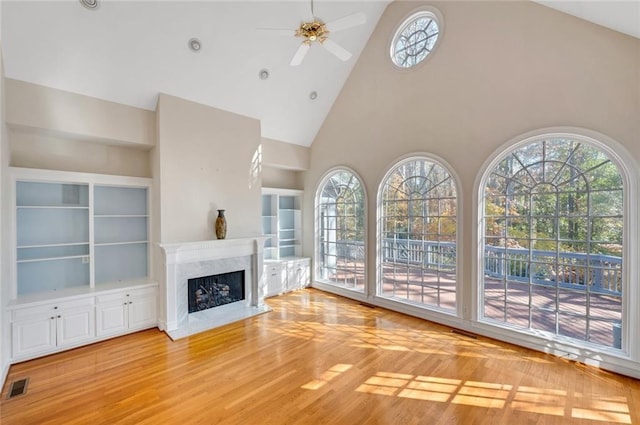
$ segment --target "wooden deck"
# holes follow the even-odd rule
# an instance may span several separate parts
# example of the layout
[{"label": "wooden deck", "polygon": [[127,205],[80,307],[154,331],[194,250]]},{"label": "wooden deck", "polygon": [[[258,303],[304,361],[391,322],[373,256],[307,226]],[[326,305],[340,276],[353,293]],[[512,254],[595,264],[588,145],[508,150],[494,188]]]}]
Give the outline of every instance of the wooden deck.
[{"label": "wooden deck", "polygon": [[142,332],[12,366],[7,382],[26,377],[30,378],[27,394],[6,401],[8,385],[4,387],[0,407],[0,421],[3,425],[146,424],[294,425],[413,424],[640,424],[640,381],[482,337],[476,339],[453,333],[449,328],[379,308],[372,308],[315,290],[306,290],[268,299],[272,312],[174,342],[156,329]]},{"label": "wooden deck", "polygon": [[[622,320],[622,305],[620,297],[604,294],[593,294],[588,298],[584,292],[561,290],[556,307],[556,293],[554,287],[535,286],[531,296],[531,305],[535,307],[530,315],[528,305],[530,300],[529,285],[511,281],[505,294],[503,283],[493,278],[487,278],[485,286],[486,306],[485,317],[525,328],[533,329],[611,347],[615,346],[614,329]],[[381,295],[416,303],[435,305],[452,310],[456,308],[456,276],[453,274],[402,266],[394,267],[392,263],[385,263],[383,267],[384,276]],[[364,291],[364,282],[358,281],[354,283],[353,273],[338,273],[333,277],[346,283],[346,287]],[[338,270],[362,270],[363,264],[339,264]],[[556,310],[558,314],[558,326],[556,330]]]}]

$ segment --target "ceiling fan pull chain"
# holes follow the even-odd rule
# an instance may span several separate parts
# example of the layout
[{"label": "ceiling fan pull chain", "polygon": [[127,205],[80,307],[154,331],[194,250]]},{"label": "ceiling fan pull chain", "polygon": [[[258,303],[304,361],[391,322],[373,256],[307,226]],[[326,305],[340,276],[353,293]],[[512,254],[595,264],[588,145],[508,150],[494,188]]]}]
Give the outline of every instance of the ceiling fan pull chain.
[{"label": "ceiling fan pull chain", "polygon": [[314,3],[313,0],[311,0],[311,10],[312,14],[311,12],[313,18],[315,19],[314,7]]}]

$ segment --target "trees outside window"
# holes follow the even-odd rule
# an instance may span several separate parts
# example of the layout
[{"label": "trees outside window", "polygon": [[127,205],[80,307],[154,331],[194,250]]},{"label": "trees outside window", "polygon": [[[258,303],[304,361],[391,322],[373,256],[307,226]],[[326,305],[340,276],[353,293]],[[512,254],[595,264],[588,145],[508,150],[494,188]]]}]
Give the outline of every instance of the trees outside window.
[{"label": "trees outside window", "polygon": [[452,311],[456,309],[457,233],[457,209],[456,184],[447,168],[438,161],[427,158],[410,158],[399,163],[388,173],[381,186],[379,194],[379,217],[378,248],[379,252],[378,295],[422,306],[427,306]]},{"label": "trees outside window", "polygon": [[359,178],[351,170],[338,170],[329,174],[321,183],[318,190],[316,200],[316,227],[317,278],[325,283],[357,291],[364,292],[365,286],[365,198],[364,189]]},{"label": "trees outside window", "polygon": [[483,190],[482,315],[484,319],[503,323],[513,327],[539,331],[614,348],[621,348],[623,292],[624,190],[621,172],[601,148],[577,140],[558,138],[537,141],[514,149],[504,154],[494,167],[488,171]]}]

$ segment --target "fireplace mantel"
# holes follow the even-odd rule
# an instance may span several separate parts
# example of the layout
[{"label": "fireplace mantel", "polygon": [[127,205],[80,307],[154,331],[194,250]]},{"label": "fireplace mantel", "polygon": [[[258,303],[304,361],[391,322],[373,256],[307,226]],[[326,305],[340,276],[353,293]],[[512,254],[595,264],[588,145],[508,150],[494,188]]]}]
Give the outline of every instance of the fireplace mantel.
[{"label": "fireplace mantel", "polygon": [[[264,236],[255,237],[163,244],[159,245],[163,252],[164,278],[163,302],[166,321],[162,324],[165,331],[174,339],[219,326],[269,311],[264,304],[264,296],[260,283],[262,279]],[[202,312],[188,314],[188,307],[186,291],[187,279],[201,276],[202,273],[234,271],[239,268],[246,270],[246,283],[245,288],[246,302],[238,302],[212,309],[208,313]]]}]

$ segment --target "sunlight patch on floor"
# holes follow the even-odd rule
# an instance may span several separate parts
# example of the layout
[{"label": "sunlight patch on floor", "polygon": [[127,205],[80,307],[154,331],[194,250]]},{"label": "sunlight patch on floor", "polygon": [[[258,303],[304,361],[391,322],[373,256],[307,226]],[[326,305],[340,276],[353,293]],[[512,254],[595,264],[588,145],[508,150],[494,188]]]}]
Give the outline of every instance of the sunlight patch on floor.
[{"label": "sunlight patch on floor", "polygon": [[315,379],[300,387],[309,390],[316,390],[322,387],[332,380],[339,376],[341,374],[349,370],[353,365],[349,364],[336,364],[321,374],[321,376],[317,379]]},{"label": "sunlight patch on floor", "polygon": [[428,376],[419,376],[390,372],[379,372],[369,378],[354,391],[358,392],[433,402],[447,403],[486,408],[503,409],[507,408],[524,412],[572,418],[586,419],[608,423],[631,424],[627,399],[623,396],[601,397],[576,393],[571,396],[565,390],[543,388],[486,382],[460,380]]}]

